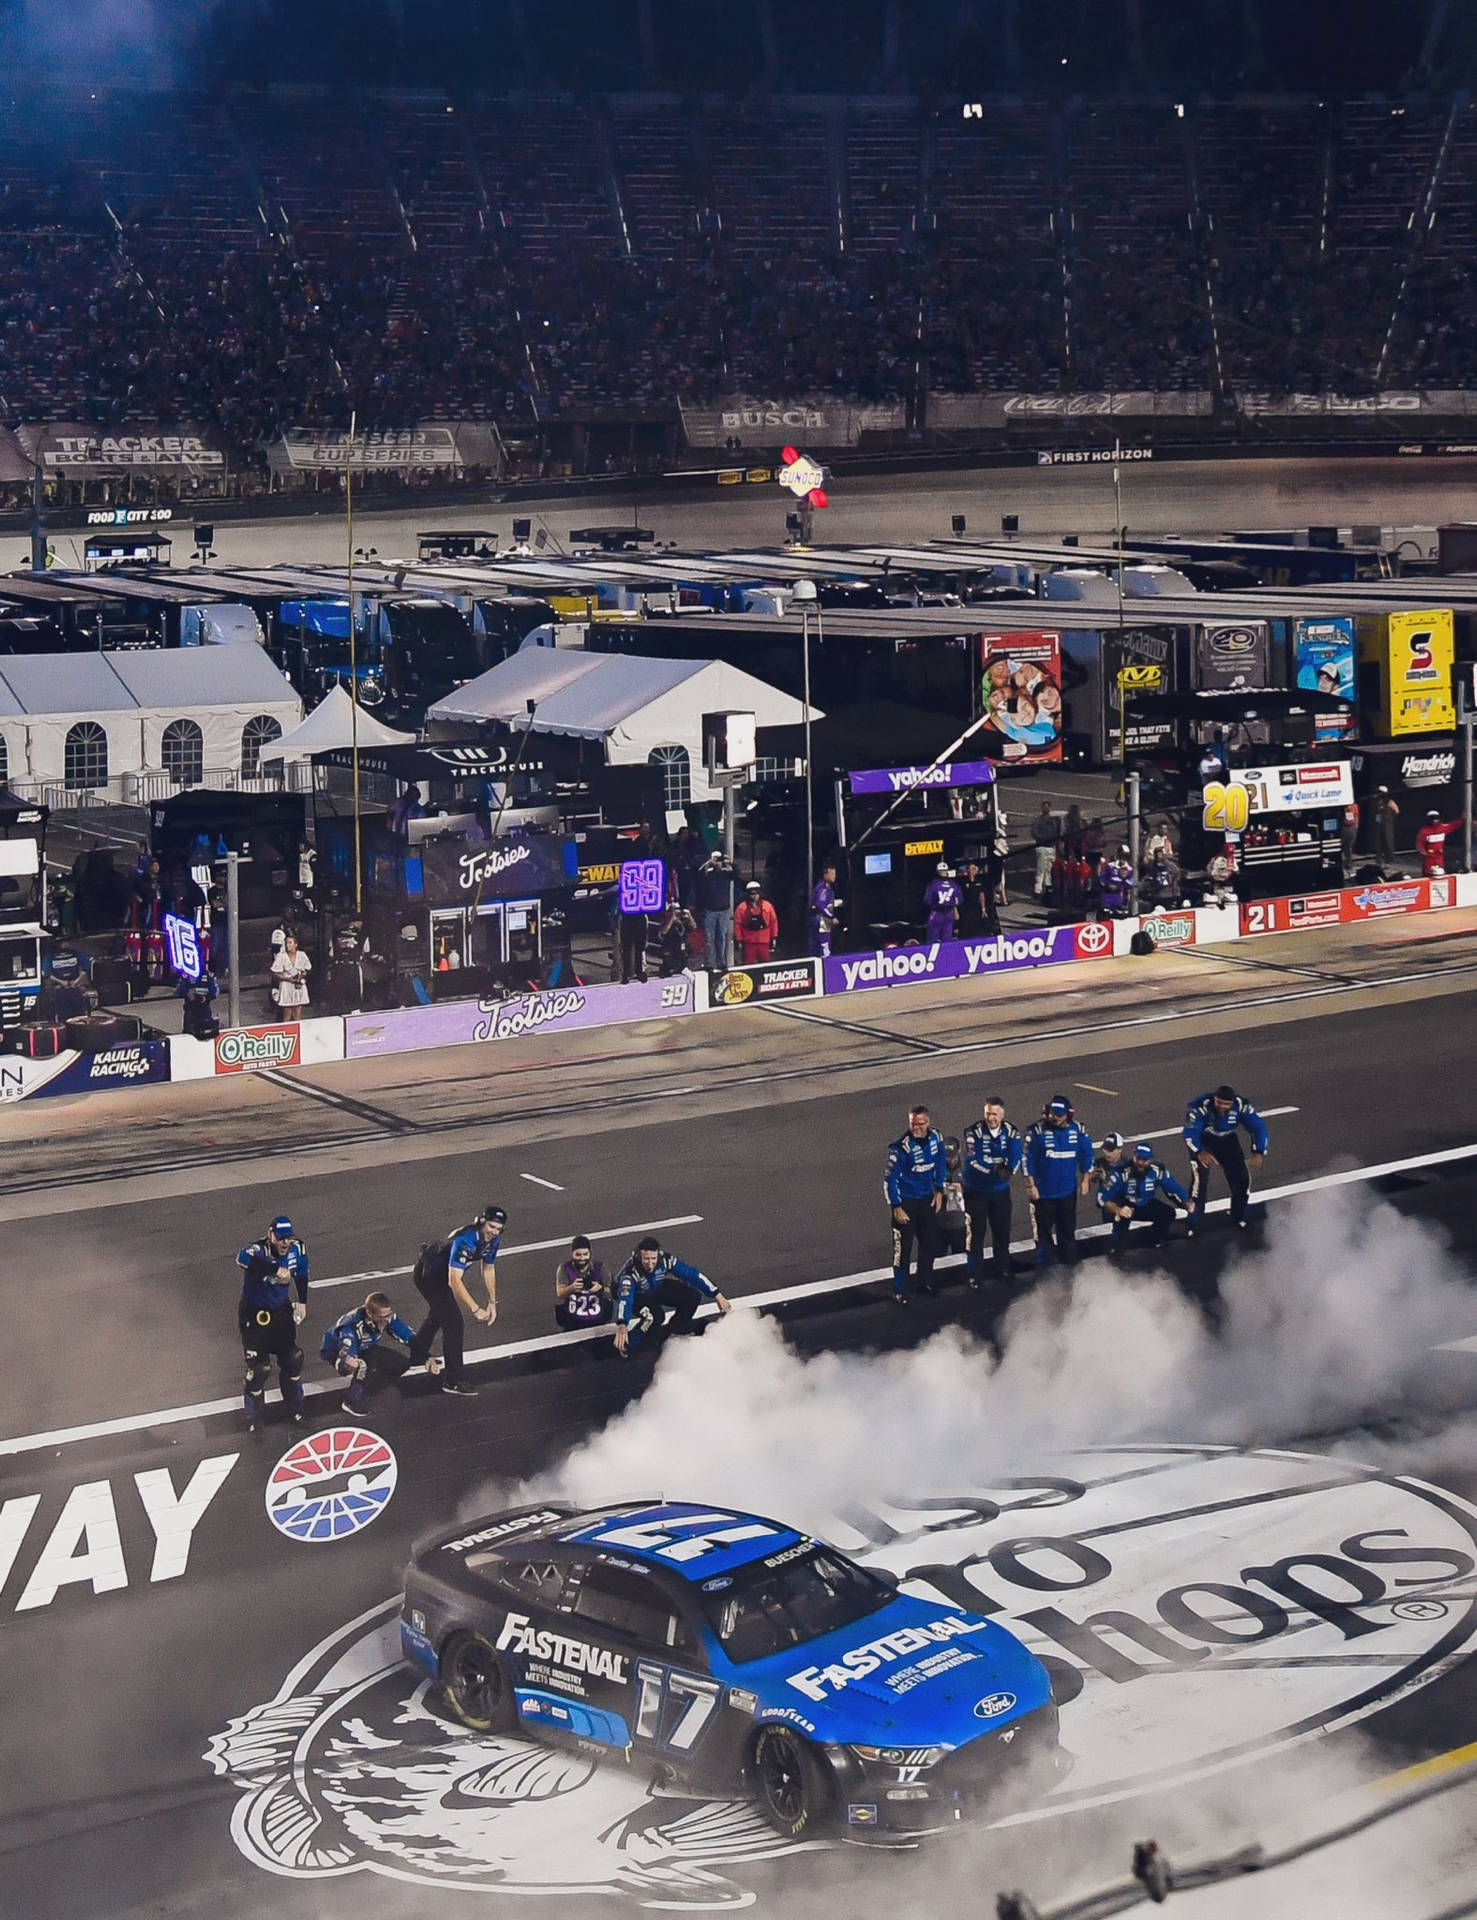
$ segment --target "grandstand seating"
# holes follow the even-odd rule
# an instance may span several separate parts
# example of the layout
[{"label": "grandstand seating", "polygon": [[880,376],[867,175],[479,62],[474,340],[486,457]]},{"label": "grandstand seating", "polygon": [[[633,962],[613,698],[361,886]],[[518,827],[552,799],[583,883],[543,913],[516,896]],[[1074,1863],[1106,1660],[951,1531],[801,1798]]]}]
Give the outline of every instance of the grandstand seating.
[{"label": "grandstand seating", "polygon": [[277,87],[222,96],[59,91],[10,100],[0,119],[0,394],[7,420],[192,421],[247,450],[294,422],[396,426],[440,416],[512,420],[655,410],[732,391],[796,400],[821,393],[872,401],[932,389],[1255,388],[1365,392],[1379,385],[1453,386],[1477,381],[1477,330],[1471,326],[1477,222],[1477,110],[1462,97],[1322,104],[1270,99],[1218,104],[987,102],[978,117],[900,97],[753,99],[486,97]]}]

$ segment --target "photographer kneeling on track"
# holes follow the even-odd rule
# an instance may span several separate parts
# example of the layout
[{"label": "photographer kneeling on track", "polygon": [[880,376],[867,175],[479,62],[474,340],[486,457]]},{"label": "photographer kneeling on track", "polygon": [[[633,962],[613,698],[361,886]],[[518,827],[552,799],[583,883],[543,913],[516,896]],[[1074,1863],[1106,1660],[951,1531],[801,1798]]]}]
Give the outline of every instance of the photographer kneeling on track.
[{"label": "photographer kneeling on track", "polygon": [[713,1300],[725,1316],[732,1305],[704,1273],[664,1251],[656,1236],[644,1236],[615,1279],[615,1349],[620,1357],[627,1360],[643,1339],[662,1332],[685,1334],[702,1331],[694,1326],[695,1314],[704,1300]]},{"label": "photographer kneeling on track", "polygon": [[[360,1418],[370,1415],[369,1400],[385,1386],[400,1379],[415,1364],[409,1351],[414,1338],[411,1328],[395,1314],[391,1299],[382,1292],[370,1292],[362,1305],[348,1311],[324,1332],[319,1355],[351,1382],[340,1407],[345,1413]],[[426,1371],[433,1376],[441,1372],[442,1362],[437,1358],[427,1358]],[[387,1335],[406,1350],[380,1344]]]},{"label": "photographer kneeling on track", "polygon": [[1269,1135],[1264,1119],[1253,1105],[1239,1096],[1231,1086],[1225,1084],[1189,1102],[1183,1135],[1191,1156],[1190,1192],[1192,1211],[1189,1230],[1192,1236],[1203,1227],[1211,1175],[1218,1163],[1225,1174],[1230,1195],[1230,1215],[1233,1226],[1244,1229],[1248,1224],[1250,1175],[1237,1130],[1244,1127],[1252,1144],[1251,1169],[1259,1169],[1269,1148]]},{"label": "photographer kneeling on track", "polygon": [[569,1256],[557,1266],[555,1277],[555,1317],[560,1329],[567,1331],[604,1324],[611,1319],[614,1311],[611,1284],[604,1273],[603,1264],[594,1258],[590,1241],[586,1236],[578,1235],[572,1240]]},{"label": "photographer kneeling on track", "polygon": [[1112,1220],[1110,1238],[1114,1250],[1123,1247],[1129,1241],[1133,1224],[1140,1221],[1149,1227],[1149,1245],[1162,1247],[1179,1209],[1189,1210],[1189,1194],[1169,1171],[1154,1159],[1152,1144],[1142,1141],[1133,1148],[1131,1155],[1108,1174],[1101,1187],[1100,1206]]}]

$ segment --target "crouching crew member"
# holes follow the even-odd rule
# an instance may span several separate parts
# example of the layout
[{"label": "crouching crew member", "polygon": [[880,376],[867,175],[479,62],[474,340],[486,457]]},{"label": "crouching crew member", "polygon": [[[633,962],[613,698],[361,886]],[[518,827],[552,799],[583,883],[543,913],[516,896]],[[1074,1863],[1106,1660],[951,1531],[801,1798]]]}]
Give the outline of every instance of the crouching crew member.
[{"label": "crouching crew member", "polygon": [[1077,1123],[1071,1102],[1059,1094],[1047,1103],[1042,1118],[1029,1129],[1024,1140],[1024,1163],[1030,1197],[1037,1264],[1048,1265],[1054,1257],[1067,1265],[1076,1257],[1077,1195],[1087,1193],[1094,1154],[1091,1135]]},{"label": "crouching crew member", "polygon": [[236,1261],[244,1276],[238,1314],[245,1364],[244,1407],[248,1431],[255,1432],[261,1424],[265,1395],[273,1359],[277,1362],[281,1395],[292,1423],[301,1424],[305,1417],[302,1381],[304,1357],[297,1339],[297,1328],[306,1316],[310,1261],[305,1244],[296,1236],[289,1217],[277,1216],[263,1239],[239,1251]]},{"label": "crouching crew member", "polygon": [[555,1277],[555,1319],[562,1330],[571,1331],[608,1322],[613,1314],[612,1289],[601,1262],[594,1259],[590,1239],[578,1234],[572,1241],[568,1257],[557,1266]]},{"label": "crouching crew member", "polygon": [[1269,1148],[1268,1130],[1260,1112],[1229,1085],[1223,1085],[1190,1101],[1183,1133],[1190,1155],[1191,1234],[1202,1228],[1213,1170],[1218,1163],[1225,1175],[1230,1195],[1230,1218],[1236,1228],[1247,1227],[1250,1177],[1238,1130],[1244,1128],[1252,1144],[1251,1169],[1259,1169]]},{"label": "crouching crew member", "polygon": [[1176,1178],[1154,1158],[1152,1144],[1142,1141],[1133,1148],[1131,1156],[1110,1172],[1103,1183],[1099,1200],[1103,1210],[1112,1220],[1110,1239],[1116,1249],[1128,1241],[1135,1221],[1149,1226],[1149,1244],[1162,1247],[1179,1208],[1189,1209],[1189,1195]]},{"label": "crouching crew member", "polygon": [[[414,1364],[409,1352],[414,1336],[411,1327],[396,1315],[390,1298],[382,1292],[370,1292],[363,1304],[344,1314],[324,1333],[319,1354],[351,1383],[341,1405],[343,1412],[361,1418],[370,1414],[369,1400],[385,1386],[400,1379]],[[427,1373],[437,1375],[443,1362],[433,1357],[426,1360]],[[381,1344],[387,1337],[400,1344],[393,1346]]]},{"label": "crouching crew member", "polygon": [[884,1188],[892,1224],[892,1274],[894,1299],[904,1305],[909,1299],[910,1267],[916,1246],[916,1282],[919,1293],[934,1293],[932,1277],[937,1243],[937,1217],[942,1208],[946,1173],[946,1155],[942,1135],[931,1127],[928,1108],[920,1105],[910,1109],[908,1130],[888,1147]]},{"label": "crouching crew member", "polygon": [[663,1330],[676,1334],[693,1333],[696,1310],[706,1299],[715,1302],[721,1315],[731,1312],[731,1304],[704,1273],[663,1250],[656,1236],[645,1236],[615,1278],[615,1345],[617,1353],[626,1360],[642,1339]]},{"label": "crouching crew member", "polygon": [[969,1284],[977,1289],[984,1280],[987,1237],[993,1243],[992,1276],[999,1282],[1009,1282],[1011,1272],[1012,1180],[1022,1167],[1023,1141],[1018,1131],[1006,1121],[1004,1103],[997,1095],[985,1098],[982,1120],[969,1125],[963,1139],[962,1179],[969,1230],[968,1242]]}]

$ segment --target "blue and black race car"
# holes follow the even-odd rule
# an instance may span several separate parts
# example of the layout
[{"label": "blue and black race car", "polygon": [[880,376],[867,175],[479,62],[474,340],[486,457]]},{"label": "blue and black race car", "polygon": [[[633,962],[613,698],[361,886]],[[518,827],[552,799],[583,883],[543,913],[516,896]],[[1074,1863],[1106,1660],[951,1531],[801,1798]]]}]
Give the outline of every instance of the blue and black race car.
[{"label": "blue and black race car", "polygon": [[748,1514],[687,1504],[635,1504],[582,1513],[553,1504],[517,1509],[418,1542],[406,1580],[400,1635],[406,1657],[435,1681],[446,1706],[475,1731],[511,1731],[651,1765],[668,1790],[753,1798],[776,1831],[794,1839],[837,1827],[914,1834],[1023,1801],[1056,1778],[1059,1722],[1046,1667],[1000,1625],[971,1613],[900,1593],[895,1582],[788,1526]]}]

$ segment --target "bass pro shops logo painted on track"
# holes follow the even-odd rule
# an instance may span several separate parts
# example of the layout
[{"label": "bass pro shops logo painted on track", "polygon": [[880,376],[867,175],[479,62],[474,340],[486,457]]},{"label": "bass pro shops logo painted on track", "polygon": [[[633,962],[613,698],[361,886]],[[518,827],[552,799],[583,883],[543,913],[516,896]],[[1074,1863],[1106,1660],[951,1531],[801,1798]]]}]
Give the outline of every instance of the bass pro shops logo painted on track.
[{"label": "bass pro shops logo painted on track", "polygon": [[219,1035],[215,1041],[215,1070],[217,1074],[232,1073],[261,1068],[281,1068],[297,1064],[300,1060],[300,1029],[296,1023],[275,1026],[231,1029]]},{"label": "bass pro shops logo painted on track", "polygon": [[[1320,1457],[1211,1447],[1126,1447],[1055,1458],[1030,1477],[907,1505],[880,1505],[820,1530],[867,1563],[896,1573],[909,1591],[1000,1620],[1049,1663],[1062,1712],[1062,1741],[1075,1764],[1031,1819],[1248,1763],[1355,1721],[1439,1678],[1467,1655],[1476,1629],[1477,1508],[1434,1488]],[[206,1759],[241,1790],[231,1830],[245,1857],[275,1873],[310,1879],[359,1871],[488,1894],[620,1893],[657,1907],[744,1905],[753,1895],[734,1878],[744,1865],[789,1850],[745,1804],[659,1799],[646,1786],[651,1770],[545,1748],[514,1735],[476,1736],[447,1719],[424,1681],[401,1661],[393,1599],[352,1621],[300,1662],[275,1698],[243,1715],[212,1740]],[[1000,1696],[984,1695],[975,1711],[985,1723]]]},{"label": "bass pro shops logo painted on track", "polygon": [[274,1526],[290,1539],[307,1543],[330,1542],[360,1532],[381,1515],[395,1490],[398,1469],[394,1452],[379,1435],[358,1427],[342,1426],[321,1431],[296,1443],[276,1464],[265,1488],[266,1511]]}]

